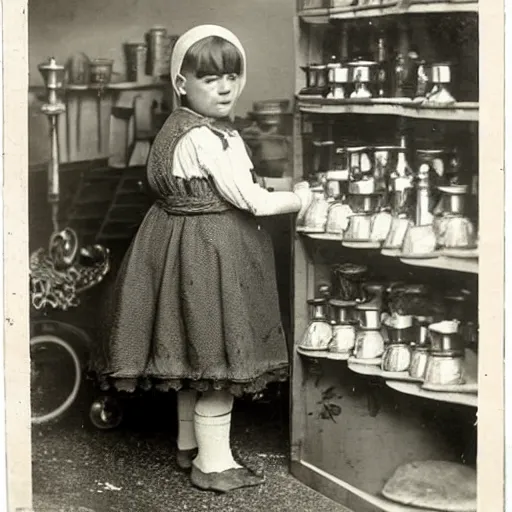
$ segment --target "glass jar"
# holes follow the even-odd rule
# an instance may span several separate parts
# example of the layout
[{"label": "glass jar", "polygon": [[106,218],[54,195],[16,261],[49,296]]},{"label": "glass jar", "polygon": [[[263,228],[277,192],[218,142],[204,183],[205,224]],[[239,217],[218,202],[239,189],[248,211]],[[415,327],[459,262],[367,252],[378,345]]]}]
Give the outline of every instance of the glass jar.
[{"label": "glass jar", "polygon": [[353,302],[363,302],[366,298],[363,286],[364,280],[367,273],[367,267],[363,265],[360,265],[349,263],[342,264],[333,266],[331,270],[333,287],[333,297],[341,300]]}]

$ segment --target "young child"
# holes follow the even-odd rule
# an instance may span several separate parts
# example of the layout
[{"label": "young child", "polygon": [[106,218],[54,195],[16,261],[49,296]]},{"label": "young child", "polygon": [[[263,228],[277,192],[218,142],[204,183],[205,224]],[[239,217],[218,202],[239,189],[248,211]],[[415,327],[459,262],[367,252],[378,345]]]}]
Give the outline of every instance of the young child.
[{"label": "young child", "polygon": [[178,463],[181,468],[191,468],[191,481],[196,487],[224,492],[241,487],[262,484],[264,478],[234,461],[230,446],[230,428],[233,397],[262,390],[268,382],[287,378],[287,350],[280,319],[272,246],[268,234],[258,225],[258,217],[295,212],[304,213],[310,199],[307,187],[297,187],[296,192],[269,192],[253,181],[251,162],[241,138],[228,119],[246,82],[246,58],[241,42],[230,31],[212,24],[192,28],[176,42],[171,61],[171,81],[180,105],[168,118],[155,140],[149,157],[147,171],[150,186],[158,198],[145,217],[123,261],[115,286],[113,319],[102,375],[120,385],[145,379],[162,389],[178,389]]}]

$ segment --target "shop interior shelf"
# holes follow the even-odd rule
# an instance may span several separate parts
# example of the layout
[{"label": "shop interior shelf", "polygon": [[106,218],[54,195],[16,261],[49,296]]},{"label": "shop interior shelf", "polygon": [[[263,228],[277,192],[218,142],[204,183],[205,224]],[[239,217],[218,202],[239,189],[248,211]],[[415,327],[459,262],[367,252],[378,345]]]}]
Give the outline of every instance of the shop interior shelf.
[{"label": "shop interior shelf", "polygon": [[[127,91],[146,90],[162,88],[170,85],[170,82],[165,80],[149,80],[144,82],[113,82],[105,85],[95,84],[86,84],[82,85],[74,84],[68,84],[64,86],[63,90],[72,92],[89,91],[96,91],[102,89],[112,91]],[[46,88],[42,85],[29,85],[29,92],[38,94],[47,92]]]},{"label": "shop interior shelf", "polygon": [[299,16],[304,22],[311,23],[327,23],[332,20],[345,20],[365,18],[370,18],[406,14],[425,14],[448,13],[478,13],[478,2],[473,0],[468,1],[453,1],[415,2],[409,3],[395,2],[380,6],[340,7],[309,9],[303,10],[299,12]]},{"label": "shop interior shelf", "polygon": [[[442,255],[435,258],[426,259],[412,258],[398,258],[405,264],[421,267],[436,268],[438,269],[477,274],[478,272],[478,258],[469,259],[454,257],[447,257]],[[331,241],[341,243],[341,238],[325,233],[301,233],[302,235],[312,239],[318,240]],[[386,256],[387,257],[397,257],[395,256]]]},{"label": "shop interior shelf", "polygon": [[316,359],[339,360],[348,360],[350,354],[344,354],[331,352],[327,350],[304,350],[297,346],[297,352],[301,355],[308,358]]},{"label": "shop interior shelf", "polygon": [[306,461],[301,460],[300,464],[314,472],[342,487],[357,496],[358,496],[380,511],[387,512],[436,512],[430,509],[414,507],[393,502],[383,497],[368,493],[352,485],[337,478]]},{"label": "shop interior shelf", "polygon": [[[407,372],[392,373],[383,371],[379,365],[363,364],[354,363],[349,360],[347,365],[350,370],[361,375],[383,378],[388,386],[395,390],[405,394],[412,395],[427,399],[476,407],[478,406],[476,374],[476,367],[470,371],[476,375],[470,375],[467,386],[473,391],[468,392],[434,391],[423,389],[421,382],[408,376]],[[297,347],[297,352],[305,357],[313,359],[344,360],[348,360],[348,355],[343,355],[333,354],[326,350],[322,351],[317,351],[303,350]],[[468,359],[472,360],[475,358],[471,357]]]},{"label": "shop interior shelf", "polygon": [[409,376],[409,372],[389,372],[383,371],[379,365],[371,365],[359,364],[348,361],[348,368],[352,371],[359,374],[364,375],[379,377],[381,377],[387,380],[393,380],[418,383],[419,380]]},{"label": "shop interior shelf", "polygon": [[424,398],[433,400],[470,406],[474,407],[478,407],[478,398],[476,394],[465,393],[447,392],[432,391],[423,389],[419,383],[390,380],[386,380],[386,385],[399,392]]},{"label": "shop interior shelf", "polygon": [[324,98],[320,96],[308,95],[297,95],[298,107],[303,113],[316,114],[352,114],[375,115],[390,115],[420,119],[455,121],[468,121],[477,122],[479,117],[479,102],[460,102],[450,105],[422,105],[411,100],[371,99],[364,101],[347,99],[343,100]]},{"label": "shop interior shelf", "polygon": [[478,259],[468,259],[439,256],[440,257],[429,259],[414,259],[400,258],[401,262],[411,265],[422,267],[434,268],[447,270],[451,270],[459,272],[464,272],[476,274],[478,273]]}]

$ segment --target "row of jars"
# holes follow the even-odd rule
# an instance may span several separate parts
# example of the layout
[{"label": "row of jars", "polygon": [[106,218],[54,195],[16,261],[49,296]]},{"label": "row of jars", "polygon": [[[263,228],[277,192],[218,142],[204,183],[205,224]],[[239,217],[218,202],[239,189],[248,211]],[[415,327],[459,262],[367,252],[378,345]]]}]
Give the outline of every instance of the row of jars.
[{"label": "row of jars", "polygon": [[[356,242],[371,242],[389,251],[427,254],[441,248],[452,249],[474,249],[477,245],[477,234],[474,223],[466,214],[466,202],[471,191],[469,185],[456,184],[459,180],[457,159],[452,157],[450,166],[446,165],[447,152],[443,150],[417,150],[418,171],[414,173],[407,164],[405,147],[384,146],[374,147],[336,147],[336,158],[331,160],[332,170],[317,172],[310,181],[312,201],[297,229],[308,233],[326,233],[342,240]],[[323,142],[323,151],[333,145]]]},{"label": "row of jars", "polygon": [[359,60],[345,63],[337,62],[331,62],[327,64],[314,64],[300,67],[306,76],[306,85],[298,94],[321,96],[334,99],[369,99],[374,97],[385,98],[401,98],[405,100],[414,99],[418,101],[441,104],[451,104],[456,101],[448,90],[451,80],[451,69],[448,63],[434,63],[428,64],[424,61],[417,59],[406,59],[400,53],[392,64],[387,63]]},{"label": "row of jars", "polygon": [[[473,322],[467,320],[467,315],[459,308],[464,299],[464,292],[453,293],[446,297],[448,303],[456,303],[458,309],[429,308],[425,302],[426,298],[424,286],[374,283],[355,284],[364,270],[361,266],[336,267],[339,281],[348,280],[349,284],[342,293],[332,296],[328,293],[309,300],[310,322],[299,345],[300,350],[328,351],[331,356],[343,359],[350,358],[355,362],[380,366],[384,372],[407,372],[411,378],[432,385],[464,384],[464,364],[467,347],[474,348],[476,341],[476,330]],[[354,297],[353,291],[357,288],[364,293],[364,300],[347,300],[339,297]],[[355,281],[348,278],[349,271],[358,276]],[[405,307],[397,306],[397,300],[402,302]],[[385,304],[384,297],[387,293],[389,302]],[[345,294],[352,286],[352,294]]]}]

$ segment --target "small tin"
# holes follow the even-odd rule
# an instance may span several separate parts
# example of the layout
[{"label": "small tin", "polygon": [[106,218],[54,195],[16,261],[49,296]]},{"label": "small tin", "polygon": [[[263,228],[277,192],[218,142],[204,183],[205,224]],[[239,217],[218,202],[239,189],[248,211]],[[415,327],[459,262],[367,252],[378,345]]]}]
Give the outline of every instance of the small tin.
[{"label": "small tin", "polygon": [[146,34],[148,50],[147,57],[146,74],[158,78],[169,74],[169,52],[170,40],[166,29],[162,27],[154,27]]},{"label": "small tin", "polygon": [[138,82],[142,81],[145,74],[145,70],[148,50],[146,43],[127,43],[125,46],[127,80],[130,82]]}]

